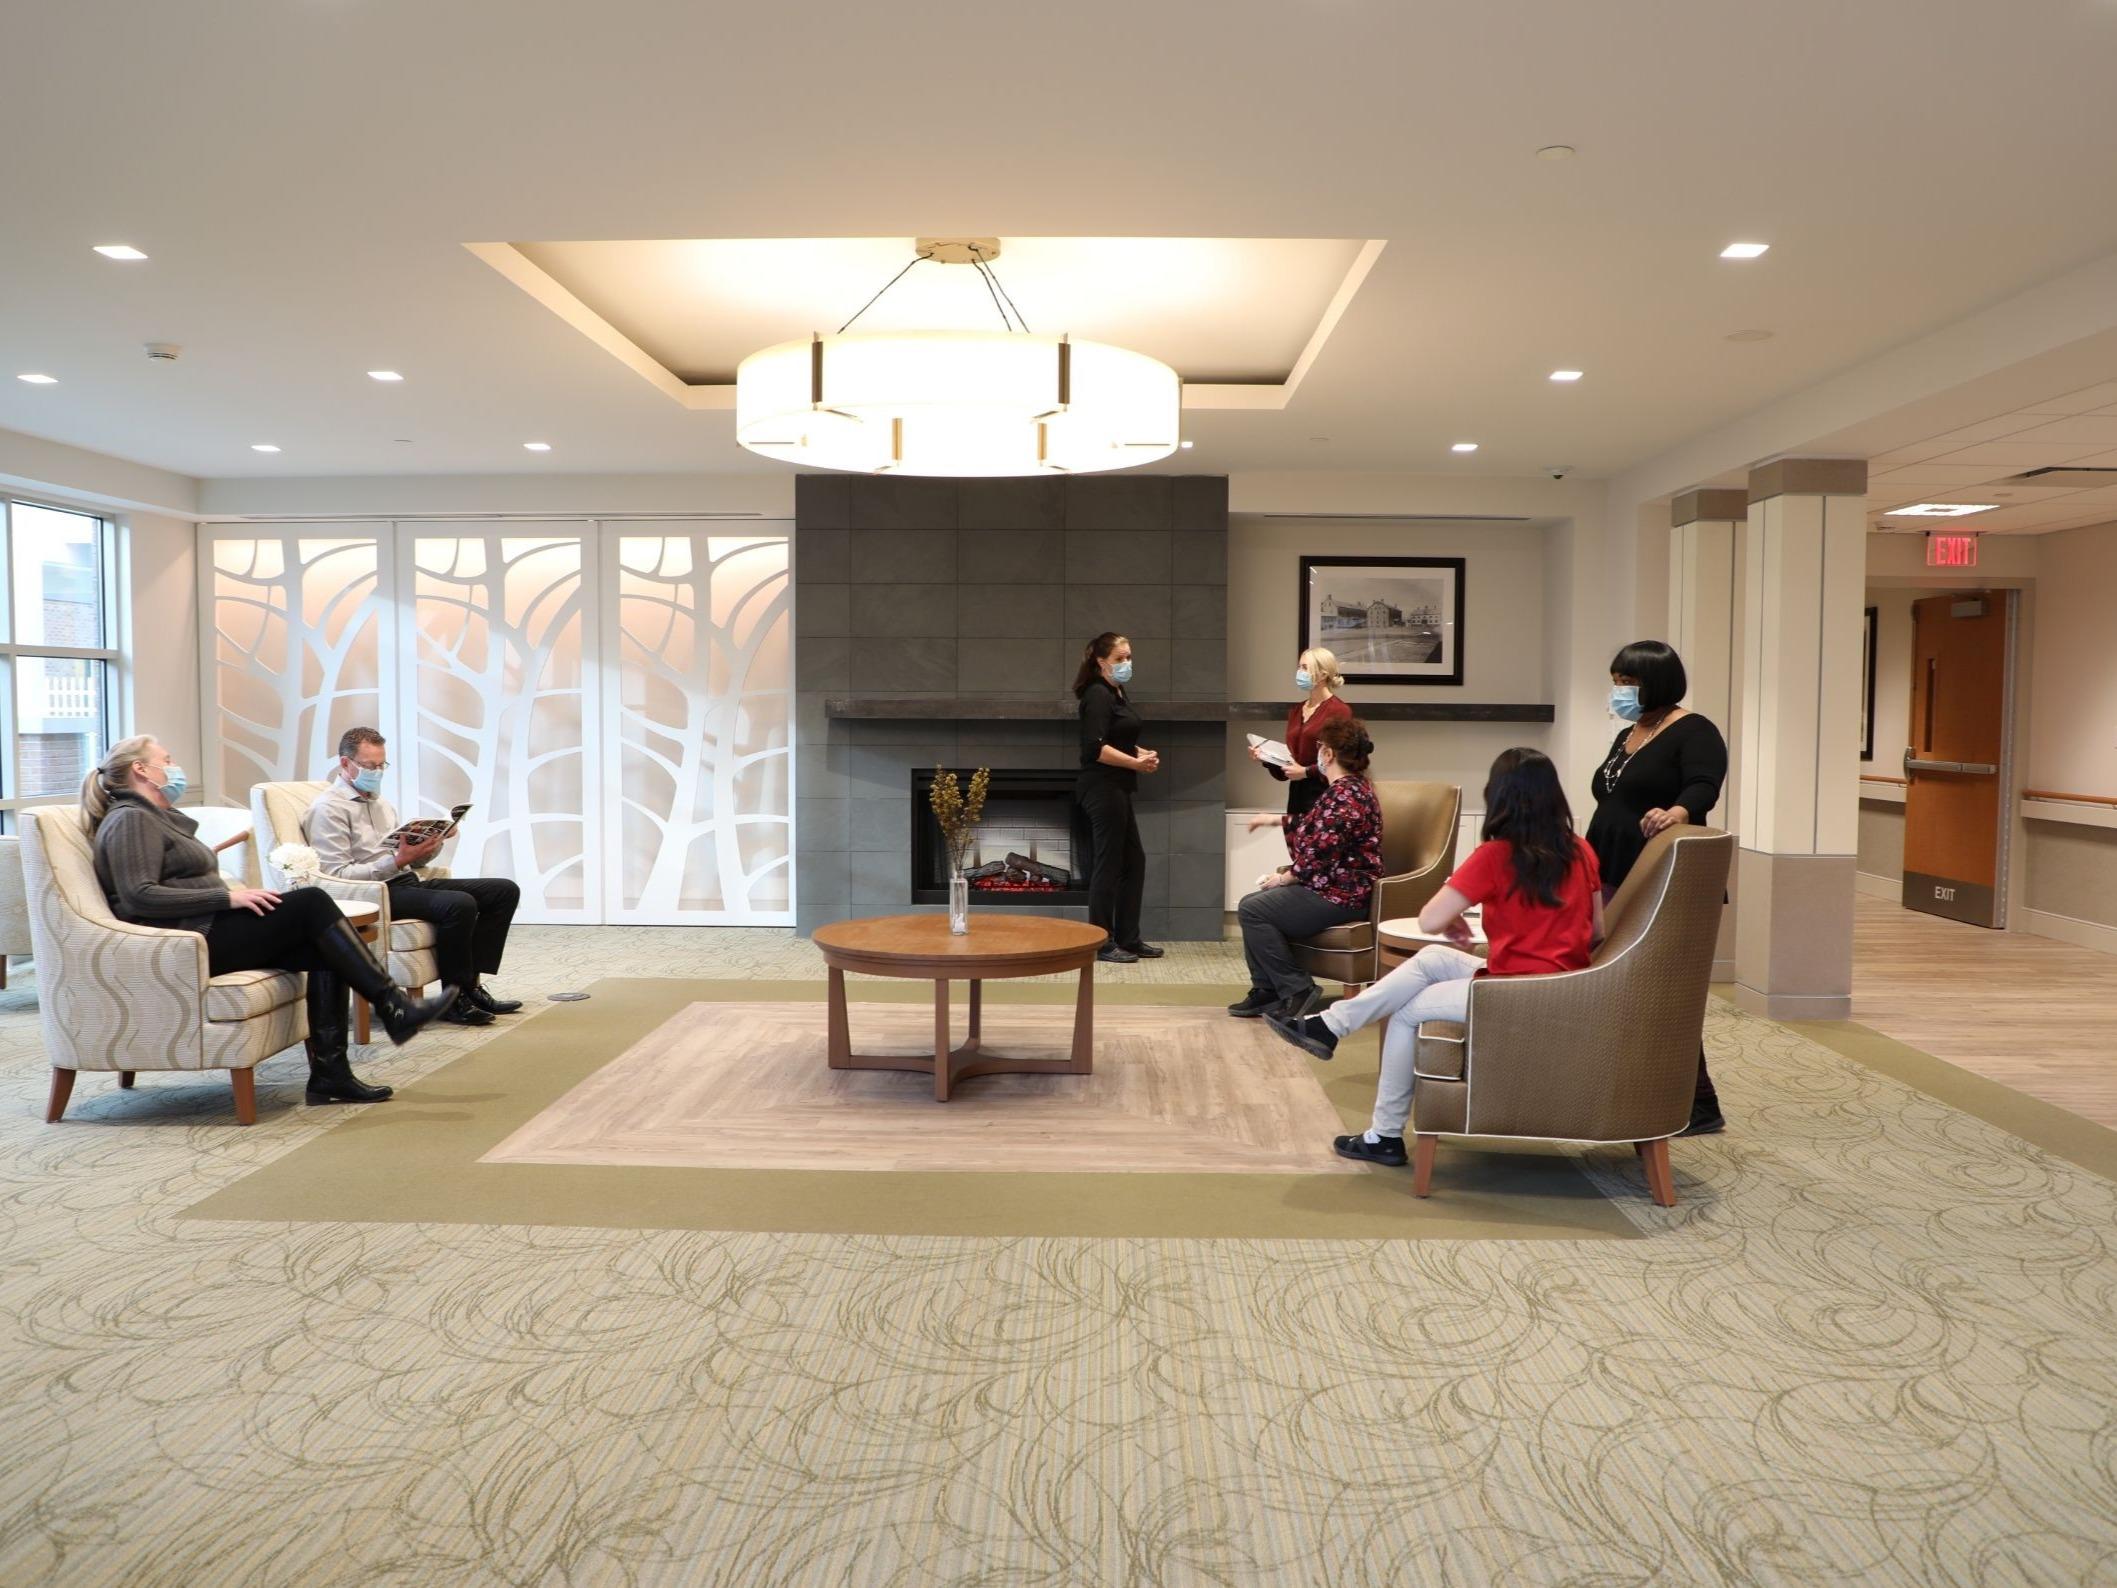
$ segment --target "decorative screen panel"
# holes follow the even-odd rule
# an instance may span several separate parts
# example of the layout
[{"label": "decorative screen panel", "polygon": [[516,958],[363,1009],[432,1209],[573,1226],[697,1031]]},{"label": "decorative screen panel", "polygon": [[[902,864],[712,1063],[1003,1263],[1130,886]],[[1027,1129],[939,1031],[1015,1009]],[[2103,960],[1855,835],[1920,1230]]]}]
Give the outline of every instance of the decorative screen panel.
[{"label": "decorative screen panel", "polygon": [[372,724],[389,739],[388,794],[404,817],[474,807],[442,862],[459,875],[509,875],[523,887],[523,921],[791,925],[793,771],[790,540],[782,530],[674,522],[519,522],[200,526],[209,797],[242,804],[254,782],[325,776],[347,726]]},{"label": "decorative screen panel", "polygon": [[659,923],[791,924],[792,918],[792,677],[789,542],[784,535],[714,534],[692,525],[606,525],[607,585],[615,595],[614,650],[606,680],[605,786],[612,795],[607,816],[610,918]]},{"label": "decorative screen panel", "polygon": [[[252,783],[318,777],[334,758],[337,735],[353,723],[377,723],[384,717],[383,702],[393,695],[393,655],[384,642],[388,604],[387,530],[381,525],[203,525],[200,571],[206,712],[205,785],[210,799],[242,804]],[[141,724],[146,731],[171,732],[169,725]]]},{"label": "decorative screen panel", "polygon": [[510,876],[521,886],[524,921],[589,921],[601,919],[591,751],[595,703],[585,682],[592,604],[586,585],[594,570],[585,526],[516,524],[464,533],[456,526],[400,524],[397,532],[412,625],[402,719],[411,728],[400,750],[404,815],[442,815],[460,803],[474,806],[447,860],[458,874]]}]

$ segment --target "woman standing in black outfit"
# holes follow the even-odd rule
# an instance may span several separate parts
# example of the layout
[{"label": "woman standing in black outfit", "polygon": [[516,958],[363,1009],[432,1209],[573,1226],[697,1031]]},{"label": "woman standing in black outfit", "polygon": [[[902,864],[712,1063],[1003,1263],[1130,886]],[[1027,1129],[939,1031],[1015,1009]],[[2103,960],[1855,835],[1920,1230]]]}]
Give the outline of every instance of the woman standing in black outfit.
[{"label": "woman standing in black outfit", "polygon": [[[1718,800],[1728,771],[1728,752],[1723,736],[1710,720],[1679,705],[1688,688],[1686,670],[1672,647],[1651,639],[1626,645],[1611,662],[1611,710],[1628,723],[1592,780],[1596,806],[1585,838],[1598,859],[1606,901],[1629,873],[1650,837],[1671,826],[1702,823]],[[1685,1135],[1713,1134],[1726,1128],[1701,1043],[1693,1110]]]},{"label": "woman standing in black outfit", "polygon": [[1161,957],[1163,950],[1142,942],[1140,921],[1146,861],[1132,802],[1138,774],[1158,771],[1159,753],[1139,747],[1142,720],[1125,695],[1132,669],[1129,639],[1107,631],[1088,642],[1072,689],[1079,703],[1081,768],[1075,794],[1090,823],[1093,850],[1089,873],[1089,919],[1110,933],[1097,958],[1110,963],[1131,963],[1142,957]]}]

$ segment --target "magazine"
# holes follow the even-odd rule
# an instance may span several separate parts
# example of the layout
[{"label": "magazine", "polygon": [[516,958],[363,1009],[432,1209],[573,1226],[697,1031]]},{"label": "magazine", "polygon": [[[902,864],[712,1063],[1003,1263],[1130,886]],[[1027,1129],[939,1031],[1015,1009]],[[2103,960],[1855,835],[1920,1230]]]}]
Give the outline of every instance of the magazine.
[{"label": "magazine", "polygon": [[472,808],[470,804],[455,805],[447,817],[420,818],[402,824],[388,836],[388,842],[421,845],[438,838],[444,840],[454,836],[463,817]]}]

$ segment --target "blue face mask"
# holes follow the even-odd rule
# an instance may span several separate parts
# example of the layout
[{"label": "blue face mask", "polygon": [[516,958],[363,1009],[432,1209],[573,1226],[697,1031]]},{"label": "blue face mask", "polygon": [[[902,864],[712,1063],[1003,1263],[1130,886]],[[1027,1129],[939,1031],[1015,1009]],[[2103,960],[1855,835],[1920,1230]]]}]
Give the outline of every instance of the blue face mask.
[{"label": "blue face mask", "polygon": [[189,786],[186,774],[181,766],[172,762],[163,768],[165,778],[161,788],[164,796],[172,805],[180,800]]},{"label": "blue face mask", "polygon": [[1613,685],[1610,694],[1610,708],[1617,717],[1628,722],[1638,722],[1644,713],[1640,703],[1638,685]]},{"label": "blue face mask", "polygon": [[383,772],[378,769],[359,768],[351,780],[351,786],[359,793],[371,796],[379,792],[383,781]]},{"label": "blue face mask", "polygon": [[1129,683],[1133,675],[1133,665],[1130,658],[1113,664],[1111,671],[1112,681],[1121,686]]},{"label": "blue face mask", "polygon": [[1313,686],[1313,680],[1311,672],[1305,668],[1299,668],[1295,674],[1295,685],[1298,690],[1305,693],[1311,690]]}]

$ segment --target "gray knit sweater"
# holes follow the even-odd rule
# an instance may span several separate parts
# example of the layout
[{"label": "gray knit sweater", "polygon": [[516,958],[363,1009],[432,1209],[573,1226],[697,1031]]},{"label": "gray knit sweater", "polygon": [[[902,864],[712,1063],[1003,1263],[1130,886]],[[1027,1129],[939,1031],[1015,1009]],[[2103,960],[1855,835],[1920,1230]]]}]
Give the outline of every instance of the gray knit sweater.
[{"label": "gray knit sweater", "polygon": [[205,933],[216,913],[230,909],[228,886],[220,874],[213,850],[196,838],[197,822],[180,812],[127,793],[117,795],[95,833],[95,870],[114,914],[121,920]]}]

